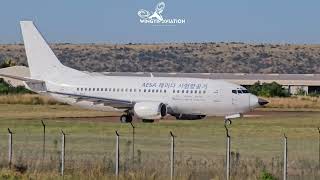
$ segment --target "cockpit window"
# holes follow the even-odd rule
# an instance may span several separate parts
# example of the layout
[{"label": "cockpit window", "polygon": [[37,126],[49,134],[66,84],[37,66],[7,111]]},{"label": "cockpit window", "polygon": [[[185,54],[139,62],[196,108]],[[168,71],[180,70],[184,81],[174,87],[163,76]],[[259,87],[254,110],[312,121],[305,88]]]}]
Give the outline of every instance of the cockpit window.
[{"label": "cockpit window", "polygon": [[232,90],[232,93],[237,94],[237,91],[236,90]]},{"label": "cockpit window", "polygon": [[242,90],[243,93],[249,93],[248,90]]},{"label": "cockpit window", "polygon": [[242,91],[241,90],[237,90],[238,94],[242,94]]}]

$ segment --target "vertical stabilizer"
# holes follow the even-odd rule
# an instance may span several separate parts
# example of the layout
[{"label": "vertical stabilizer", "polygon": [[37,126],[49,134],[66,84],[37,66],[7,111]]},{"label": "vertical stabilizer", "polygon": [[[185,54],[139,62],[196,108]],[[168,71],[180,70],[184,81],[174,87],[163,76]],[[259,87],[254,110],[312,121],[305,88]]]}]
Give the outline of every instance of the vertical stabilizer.
[{"label": "vertical stabilizer", "polygon": [[69,73],[71,77],[79,75],[83,73],[74,69],[69,68],[65,66],[60,62],[51,49],[40,33],[37,29],[32,21],[21,21],[20,23],[21,27],[27,59],[30,71],[31,78],[42,80],[56,80],[61,78],[61,76],[65,76],[65,73]]}]

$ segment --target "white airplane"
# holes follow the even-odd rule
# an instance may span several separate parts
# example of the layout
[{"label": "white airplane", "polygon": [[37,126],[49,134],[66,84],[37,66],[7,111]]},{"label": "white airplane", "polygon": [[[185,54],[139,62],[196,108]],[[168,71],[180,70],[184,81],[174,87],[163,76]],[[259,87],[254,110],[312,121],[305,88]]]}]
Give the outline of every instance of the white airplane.
[{"label": "white airplane", "polygon": [[25,86],[32,91],[41,94],[49,95],[59,101],[83,108],[106,111],[120,111],[124,113],[120,118],[120,122],[131,122],[134,115],[141,119],[151,122],[155,119],[160,119],[167,115],[171,115],[175,117],[179,120],[188,120],[202,119],[206,116],[224,116],[226,121],[233,118],[241,117],[242,114],[260,106],[267,104],[268,102],[250,93],[244,87],[221,80],[217,80],[194,78],[156,77],[151,76],[147,77],[119,76],[95,75],[90,73],[79,71],[65,66],[60,62],[36,28],[32,21],[21,21],[20,23],[31,77],[20,77],[1,74],[1,76],[6,76],[24,81]]}]

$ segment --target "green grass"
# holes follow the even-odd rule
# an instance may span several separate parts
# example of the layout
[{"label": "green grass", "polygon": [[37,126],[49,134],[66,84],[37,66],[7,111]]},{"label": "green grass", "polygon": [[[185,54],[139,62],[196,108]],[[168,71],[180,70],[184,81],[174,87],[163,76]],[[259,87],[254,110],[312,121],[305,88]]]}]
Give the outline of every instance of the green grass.
[{"label": "green grass", "polygon": [[[122,168],[131,169],[131,126],[127,124],[121,124],[117,122],[106,122],[116,114],[83,110],[64,105],[45,106],[35,105],[0,105],[0,157],[3,167],[7,159],[7,128],[11,128],[14,132],[14,160],[16,164],[27,164],[29,168],[28,173],[42,172],[58,174],[60,145],[61,138],[60,133],[61,128],[67,133],[66,140],[66,172],[71,179],[76,178],[77,172],[82,171],[88,177],[95,177],[90,175],[100,167],[102,172],[112,176],[115,150],[115,130],[119,130],[120,136],[121,158]],[[320,112],[267,112],[265,116],[250,117],[234,120],[230,128],[230,132],[232,139],[232,152],[240,154],[241,165],[234,165],[233,175],[243,179],[250,177],[257,179],[264,168],[278,177],[281,177],[281,167],[283,146],[282,142],[284,132],[288,136],[289,160],[289,174],[292,178],[297,177],[305,179],[316,179],[320,174],[314,174],[318,158],[318,133],[317,128],[320,124]],[[142,179],[141,173],[156,173],[156,179],[167,179],[163,174],[169,173],[169,156],[170,140],[169,131],[173,131],[176,136],[176,151],[177,173],[181,179],[186,179],[193,174],[197,177],[205,174],[204,179],[208,177],[219,179],[223,178],[223,167],[225,151],[225,132],[223,119],[219,117],[211,117],[204,120],[196,121],[187,121],[165,120],[151,124],[146,123],[135,123],[136,129],[135,151],[136,163],[136,174]],[[39,120],[45,120],[47,133],[46,145],[47,149],[46,154],[47,170],[43,170],[39,164],[42,154],[42,126]],[[106,121],[91,118],[97,115],[106,119]],[[244,165],[247,173],[242,172]],[[86,117],[80,119],[71,117]],[[85,170],[93,169],[90,173]],[[144,172],[137,173],[138,169]],[[234,173],[242,173],[242,176]]]}]

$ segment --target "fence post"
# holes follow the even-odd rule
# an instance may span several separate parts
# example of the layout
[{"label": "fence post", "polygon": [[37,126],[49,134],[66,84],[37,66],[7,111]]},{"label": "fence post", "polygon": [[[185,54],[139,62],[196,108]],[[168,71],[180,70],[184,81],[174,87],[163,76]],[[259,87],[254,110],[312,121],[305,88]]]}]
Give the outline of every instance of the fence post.
[{"label": "fence post", "polygon": [[116,131],[115,130],[116,136],[116,161],[115,174],[118,179],[119,173],[119,162],[120,158],[119,155],[120,157],[119,148],[119,133]]},{"label": "fence post", "polygon": [[318,141],[318,167],[320,170],[320,129],[318,126],[318,134],[319,132]]},{"label": "fence post", "polygon": [[12,163],[13,147],[13,133],[8,127],[8,154],[9,168],[11,168]]},{"label": "fence post", "polygon": [[231,138],[229,134],[229,131],[225,123],[224,127],[225,125],[226,135],[226,180],[230,180],[230,157],[231,153],[230,155],[231,143]]},{"label": "fence post", "polygon": [[284,168],[283,173],[283,180],[287,180],[287,137],[285,133],[284,136],[284,161],[283,170]]},{"label": "fence post", "polygon": [[64,176],[65,159],[65,132],[64,134],[63,130],[61,130],[62,136],[61,151],[61,176]]},{"label": "fence post", "polygon": [[43,161],[45,158],[45,153],[46,139],[46,126],[43,120],[41,120],[41,121],[43,128],[43,148],[42,146],[43,150],[42,155]]},{"label": "fence post", "polygon": [[134,156],[135,148],[134,150],[135,142],[135,127],[132,122],[130,122],[132,129],[132,168],[134,168],[134,163],[135,161]]},{"label": "fence post", "polygon": [[171,167],[170,176],[171,180],[173,180],[174,174],[174,169],[175,155],[174,157],[175,153],[175,139],[176,135],[175,137],[174,135],[170,130],[171,142],[171,147],[170,160],[171,158],[170,167]]}]

